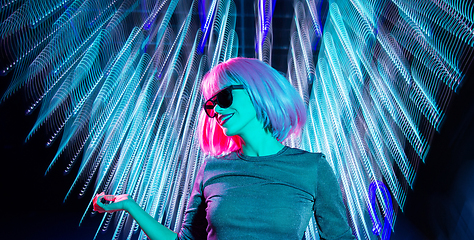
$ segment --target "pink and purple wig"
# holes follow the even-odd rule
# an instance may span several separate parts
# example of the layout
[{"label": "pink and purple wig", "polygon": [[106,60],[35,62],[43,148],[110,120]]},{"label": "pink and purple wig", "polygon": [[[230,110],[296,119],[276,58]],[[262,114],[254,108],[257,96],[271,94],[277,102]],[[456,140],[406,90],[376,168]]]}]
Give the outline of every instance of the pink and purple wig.
[{"label": "pink and purple wig", "polygon": [[[243,85],[250,97],[257,114],[257,119],[263,123],[265,129],[269,130],[276,139],[281,142],[287,138],[290,134],[299,134],[306,120],[306,109],[302,98],[288,80],[284,77],[276,70],[267,64],[257,59],[243,58],[235,58],[219,64],[206,74],[202,82],[202,91],[203,95],[206,100],[224,88],[231,85]],[[209,118],[202,109],[200,116],[198,130],[201,147],[204,152],[215,156],[231,152],[240,150],[243,143],[239,136],[227,137],[215,118]]]}]

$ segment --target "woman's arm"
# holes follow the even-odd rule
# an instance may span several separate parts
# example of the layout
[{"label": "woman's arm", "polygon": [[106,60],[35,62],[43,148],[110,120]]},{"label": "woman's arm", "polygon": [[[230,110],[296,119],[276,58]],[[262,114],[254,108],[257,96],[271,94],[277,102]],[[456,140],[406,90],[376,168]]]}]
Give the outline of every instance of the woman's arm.
[{"label": "woman's arm", "polygon": [[[177,234],[169,229],[158,222],[151,216],[146,212],[128,195],[121,195],[117,196],[111,195],[105,195],[103,192],[95,197],[93,202],[94,206],[94,210],[100,212],[113,212],[123,210],[127,211],[135,220],[148,237],[152,240],[174,240],[177,238]],[[110,203],[102,203],[103,199],[106,201],[113,201]]]},{"label": "woman's arm", "polygon": [[343,201],[341,192],[335,174],[323,155],[322,154],[317,171],[318,182],[314,210],[316,220],[319,227],[319,231],[321,239],[356,240],[349,225],[346,215],[346,210]]}]

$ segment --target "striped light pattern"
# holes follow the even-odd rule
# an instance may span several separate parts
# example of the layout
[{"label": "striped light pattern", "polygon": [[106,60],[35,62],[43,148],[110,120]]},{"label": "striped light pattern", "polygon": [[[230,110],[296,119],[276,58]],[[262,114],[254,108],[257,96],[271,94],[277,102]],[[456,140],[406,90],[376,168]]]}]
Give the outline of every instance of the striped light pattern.
[{"label": "striped light pattern", "polygon": [[[38,111],[38,119],[27,138],[31,137],[40,127],[46,127],[52,137],[46,142],[60,141],[58,151],[47,171],[60,159],[70,161],[67,173],[77,161],[80,170],[70,189],[81,189],[81,196],[88,189],[95,194],[104,191],[109,194],[129,194],[158,221],[175,231],[179,230],[195,175],[204,157],[200,151],[196,136],[197,118],[203,102],[199,88],[202,77],[209,69],[221,62],[239,55],[239,37],[235,31],[237,8],[232,0],[160,0],[156,1],[118,0],[6,0],[0,7],[0,53],[2,57],[0,74],[12,76],[12,81],[1,101],[23,87],[32,103],[27,112]],[[290,137],[286,144],[315,152],[324,152],[340,183],[352,229],[359,239],[377,238],[372,233],[373,224],[380,232],[394,227],[398,209],[403,210],[408,187],[412,187],[420,160],[425,160],[434,132],[440,129],[452,94],[461,86],[465,71],[470,62],[473,44],[474,6],[471,1],[451,0],[444,1],[400,0],[363,1],[359,0],[295,0],[288,56],[287,78],[297,89],[308,106],[308,121],[301,137]],[[268,0],[255,0],[256,29],[255,34],[256,57],[271,64],[273,32],[279,29],[271,25],[273,13],[280,1]],[[137,223],[127,224],[129,217],[125,212],[104,215],[99,229],[114,231],[114,239],[124,235],[130,237],[138,228]],[[317,226],[313,218],[306,232],[306,239],[319,239]],[[147,239],[141,231],[139,239]],[[383,227],[384,218],[389,219]]]},{"label": "striped light pattern", "polygon": [[[388,229],[393,230],[398,209],[403,210],[405,204],[407,189],[413,186],[418,166],[426,158],[434,132],[440,129],[451,96],[460,86],[463,80],[463,73],[469,65],[473,44],[474,5],[465,1],[408,1],[403,0],[381,1],[338,0],[328,2],[328,11],[318,55],[312,55],[310,42],[306,36],[319,37],[318,32],[308,33],[311,25],[304,26],[304,21],[309,21],[312,5],[301,1],[295,4],[295,31],[292,35],[288,69],[289,80],[302,91],[303,97],[308,98],[309,119],[302,141],[302,147],[310,151],[320,151],[325,153],[340,182],[353,230],[359,239],[376,238],[371,229],[377,228],[379,234],[385,218],[389,221],[383,226],[385,237]],[[373,201],[369,187],[375,183],[379,186],[374,190],[377,201]],[[381,191],[386,185],[393,199],[387,199],[387,191]]]},{"label": "striped light pattern", "polygon": [[256,9],[258,9],[258,13],[256,15],[257,20],[256,23],[256,41],[255,45],[256,58],[271,65],[271,60],[272,56],[271,52],[273,45],[272,20],[276,0],[258,0],[257,3]]}]

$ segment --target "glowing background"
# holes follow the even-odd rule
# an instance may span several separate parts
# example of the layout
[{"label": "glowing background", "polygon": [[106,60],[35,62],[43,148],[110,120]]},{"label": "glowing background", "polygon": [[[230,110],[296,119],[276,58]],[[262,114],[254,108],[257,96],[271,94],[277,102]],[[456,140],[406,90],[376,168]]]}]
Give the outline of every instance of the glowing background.
[{"label": "glowing background", "polygon": [[[38,118],[28,138],[40,128],[46,128],[50,133],[48,144],[56,140],[60,142],[56,157],[51,161],[51,168],[60,160],[80,164],[79,173],[71,188],[114,194],[128,193],[159,221],[175,230],[179,228],[194,176],[204,156],[200,153],[194,134],[202,101],[198,87],[203,74],[217,63],[236,56],[245,45],[236,30],[237,6],[231,1],[98,1],[10,1],[2,3],[0,32],[2,63],[0,73],[13,75],[12,83],[4,95],[3,101],[22,86],[26,91],[32,107],[28,110],[38,112]],[[398,210],[404,209],[407,189],[412,187],[420,161],[425,161],[434,132],[440,129],[452,95],[461,85],[470,62],[473,42],[473,4],[465,1],[294,1],[290,34],[286,67],[274,66],[284,72],[307,102],[310,116],[302,137],[288,140],[288,145],[325,153],[338,178],[346,201],[352,228],[360,239],[372,238],[373,221],[383,223],[386,215],[393,230]],[[254,9],[255,26],[254,39],[254,56],[274,65],[273,49],[278,27],[272,24],[274,9],[280,1],[250,1]],[[124,227],[128,215],[121,213],[114,215],[104,214],[102,227],[112,231],[129,233],[136,225]],[[389,189],[392,205],[388,202],[379,187],[375,194],[378,201],[371,201],[369,186],[373,183],[382,183]],[[314,220],[307,231],[307,239],[318,239]]]}]

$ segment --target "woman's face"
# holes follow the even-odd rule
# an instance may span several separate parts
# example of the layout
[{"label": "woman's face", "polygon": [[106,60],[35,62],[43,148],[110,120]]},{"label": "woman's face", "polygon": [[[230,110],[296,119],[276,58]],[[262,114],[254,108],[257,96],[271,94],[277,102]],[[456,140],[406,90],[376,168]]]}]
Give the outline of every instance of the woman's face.
[{"label": "woman's face", "polygon": [[233,97],[233,101],[231,105],[227,108],[223,108],[218,105],[216,105],[214,110],[218,113],[217,120],[219,124],[222,128],[227,136],[242,135],[250,134],[259,128],[260,130],[264,127],[258,120],[256,116],[256,112],[252,102],[246,90],[244,89],[233,89],[232,92]]}]

